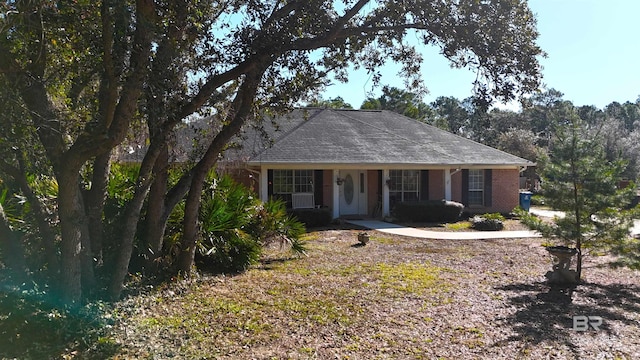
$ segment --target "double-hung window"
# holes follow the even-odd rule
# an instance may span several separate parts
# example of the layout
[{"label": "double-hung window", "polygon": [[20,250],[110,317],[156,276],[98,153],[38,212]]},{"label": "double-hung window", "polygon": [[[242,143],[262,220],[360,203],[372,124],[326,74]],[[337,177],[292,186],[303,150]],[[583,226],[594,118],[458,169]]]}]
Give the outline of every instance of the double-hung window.
[{"label": "double-hung window", "polygon": [[390,170],[389,175],[389,179],[390,203],[392,207],[397,202],[419,201],[419,194],[420,170]]},{"label": "double-hung window", "polygon": [[314,174],[313,170],[273,170],[273,194],[314,193],[313,184]]},{"label": "double-hung window", "polygon": [[470,206],[484,206],[484,170],[480,169],[470,169],[468,179],[468,202]]}]

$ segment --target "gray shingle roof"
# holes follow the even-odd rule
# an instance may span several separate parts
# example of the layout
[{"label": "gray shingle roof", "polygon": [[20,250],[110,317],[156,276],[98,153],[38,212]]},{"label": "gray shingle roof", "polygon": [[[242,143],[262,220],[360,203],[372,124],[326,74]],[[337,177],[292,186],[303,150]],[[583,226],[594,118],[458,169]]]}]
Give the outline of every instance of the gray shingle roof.
[{"label": "gray shingle roof", "polygon": [[291,131],[295,130],[303,123],[324,110],[317,108],[305,108],[303,109],[295,109],[289,113],[276,118],[266,117],[258,124],[252,122],[245,125],[241,134],[237,135],[232,141],[240,146],[240,148],[235,147],[227,150],[224,154],[225,159],[229,161],[239,160],[246,161],[251,159],[266,149],[271,147],[282,138],[288,135]]},{"label": "gray shingle roof", "polygon": [[[266,129],[273,140],[272,146],[265,146],[265,142],[257,142],[255,136],[246,137],[244,150],[249,158],[249,165],[272,164],[293,164],[414,165],[429,165],[476,166],[481,165],[506,166],[530,166],[535,164],[527,160],[464,138],[415,120],[389,111],[317,109],[304,110],[298,109],[285,118],[275,120],[282,127],[281,131],[276,131],[272,128]],[[253,137],[253,144],[246,143]]]}]

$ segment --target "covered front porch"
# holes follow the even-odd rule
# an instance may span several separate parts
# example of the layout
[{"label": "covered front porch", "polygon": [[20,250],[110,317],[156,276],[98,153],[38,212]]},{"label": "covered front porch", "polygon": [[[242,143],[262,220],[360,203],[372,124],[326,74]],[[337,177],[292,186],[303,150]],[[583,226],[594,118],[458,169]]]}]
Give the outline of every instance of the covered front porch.
[{"label": "covered front porch", "polygon": [[447,167],[417,168],[383,168],[379,169],[353,168],[310,169],[302,167],[272,167],[262,166],[259,171],[259,192],[262,202],[274,197],[284,200],[289,208],[330,208],[333,218],[360,216],[374,218],[383,218],[388,216],[396,203],[411,201],[438,200],[443,199],[462,202],[463,198],[462,189],[463,170],[456,168]]}]

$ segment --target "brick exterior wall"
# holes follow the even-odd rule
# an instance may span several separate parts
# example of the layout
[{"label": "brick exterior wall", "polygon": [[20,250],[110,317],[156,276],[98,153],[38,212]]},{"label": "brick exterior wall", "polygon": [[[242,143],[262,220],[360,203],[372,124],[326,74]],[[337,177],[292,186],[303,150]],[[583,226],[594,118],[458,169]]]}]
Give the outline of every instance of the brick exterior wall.
[{"label": "brick exterior wall", "polygon": [[494,169],[492,172],[492,203],[491,212],[509,213],[516,207],[519,205],[519,169]]}]

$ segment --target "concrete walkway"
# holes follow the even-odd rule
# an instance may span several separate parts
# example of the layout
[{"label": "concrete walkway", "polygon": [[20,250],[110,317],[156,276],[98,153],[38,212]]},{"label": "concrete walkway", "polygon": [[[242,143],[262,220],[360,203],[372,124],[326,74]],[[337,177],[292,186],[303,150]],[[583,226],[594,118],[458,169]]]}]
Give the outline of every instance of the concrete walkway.
[{"label": "concrete walkway", "polygon": [[[379,232],[418,238],[452,240],[496,239],[501,238],[531,238],[542,237],[536,232],[526,230],[518,231],[500,231],[454,232],[444,232],[424,230],[385,222],[376,220],[348,220],[345,222],[372,230],[381,231]],[[552,218],[556,216],[561,218],[565,215],[563,212],[531,208],[530,212],[539,216]],[[634,227],[630,230],[633,236],[640,234],[640,220],[635,220]]]},{"label": "concrete walkway", "polygon": [[510,238],[523,238],[540,237],[540,235],[531,231],[489,231],[467,232],[447,232],[431,231],[413,228],[375,220],[349,220],[345,222],[369,229],[391,234],[399,235],[418,238],[450,240],[466,240],[487,239]]}]

